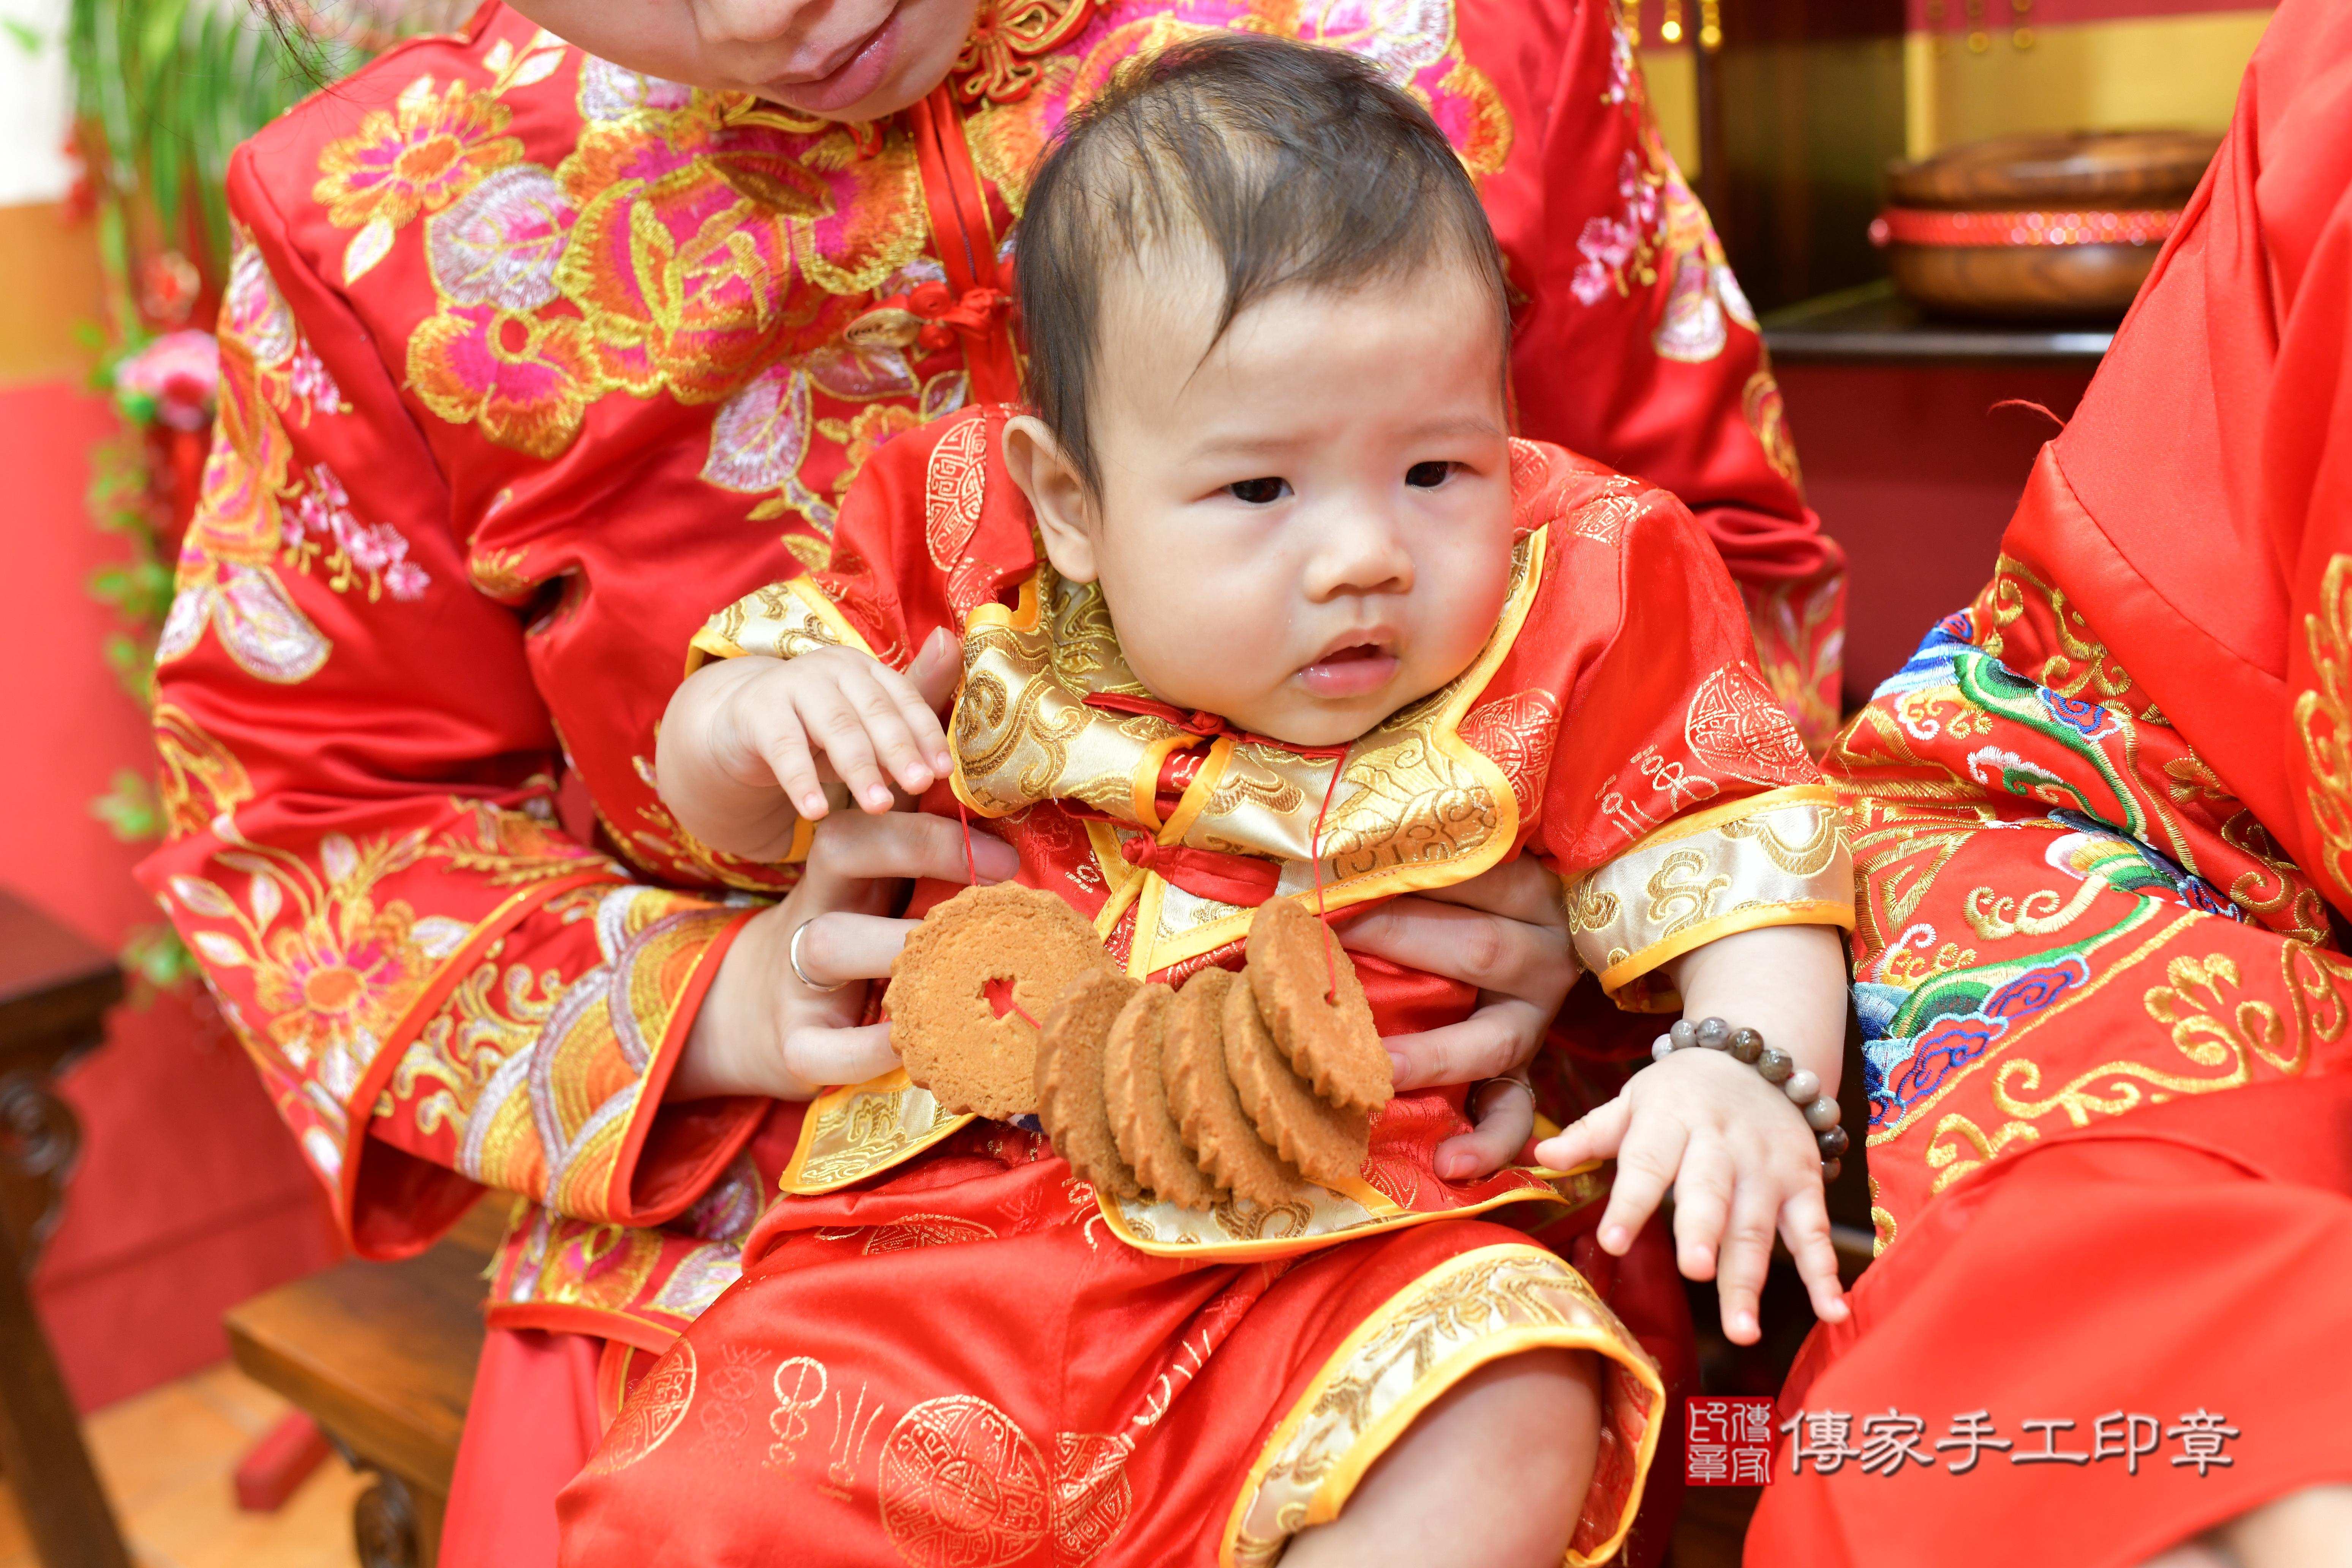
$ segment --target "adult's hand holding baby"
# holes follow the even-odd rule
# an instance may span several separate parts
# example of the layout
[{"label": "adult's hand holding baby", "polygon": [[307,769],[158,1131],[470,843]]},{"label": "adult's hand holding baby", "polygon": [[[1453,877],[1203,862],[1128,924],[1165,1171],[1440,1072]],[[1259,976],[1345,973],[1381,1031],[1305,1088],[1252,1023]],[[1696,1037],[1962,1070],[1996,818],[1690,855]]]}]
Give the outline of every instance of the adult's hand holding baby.
[{"label": "adult's hand holding baby", "polygon": [[[919,878],[965,883],[973,866],[982,884],[1010,879],[1018,869],[1018,855],[992,834],[972,834],[968,866],[965,837],[956,821],[914,811],[904,800],[884,815],[831,813],[816,823],[802,879],[783,900],[750,920],[728,952],[697,1016],[665,1098],[674,1100],[746,1093],[786,1100],[809,1100],[827,1086],[865,1081],[898,1065],[886,1024],[858,1026],[869,983],[884,978],[917,921],[888,917],[902,882]],[[929,643],[905,678],[927,719],[947,704],[960,664],[956,643],[941,635]],[[669,767],[693,753],[666,721],[660,763],[664,797],[677,809]],[[772,775],[767,795],[780,793]]]},{"label": "adult's hand holding baby", "polygon": [[[1391,900],[1341,929],[1344,947],[1478,987],[1478,1006],[1466,1019],[1436,1029],[1386,1038],[1397,1089],[1511,1078],[1531,1060],[1579,973],[1556,879],[1532,858],[1521,857],[1459,884]],[[1533,1097],[1513,1082],[1490,1083],[1475,1093],[1469,1107],[1475,1128],[1438,1145],[1433,1168],[1448,1180],[1470,1180],[1490,1173],[1514,1159],[1534,1129]]]}]

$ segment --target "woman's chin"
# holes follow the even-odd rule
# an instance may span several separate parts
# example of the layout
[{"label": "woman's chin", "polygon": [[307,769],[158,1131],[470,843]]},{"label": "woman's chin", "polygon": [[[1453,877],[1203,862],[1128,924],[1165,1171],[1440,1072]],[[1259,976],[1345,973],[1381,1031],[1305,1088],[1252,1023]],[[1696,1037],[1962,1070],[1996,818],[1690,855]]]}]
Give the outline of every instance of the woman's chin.
[{"label": "woman's chin", "polygon": [[969,34],[975,7],[971,0],[905,0],[865,47],[825,79],[810,82],[765,84],[755,89],[756,95],[795,112],[841,123],[861,123],[881,119],[918,103],[944,80]]}]

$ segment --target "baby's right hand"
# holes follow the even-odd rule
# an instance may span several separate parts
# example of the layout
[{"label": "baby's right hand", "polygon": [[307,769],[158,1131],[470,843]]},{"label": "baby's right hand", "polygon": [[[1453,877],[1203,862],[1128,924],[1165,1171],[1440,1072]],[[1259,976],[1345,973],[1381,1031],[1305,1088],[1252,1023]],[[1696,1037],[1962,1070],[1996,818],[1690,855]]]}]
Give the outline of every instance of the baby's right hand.
[{"label": "baby's right hand", "polygon": [[956,658],[956,643],[944,631],[935,634],[909,671],[902,674],[864,652],[839,647],[816,649],[787,660],[769,662],[730,691],[717,722],[739,756],[758,758],[801,816],[815,821],[829,810],[823,788],[826,770],[849,788],[854,802],[873,815],[893,807],[892,780],[911,795],[919,795],[951,768],[944,728],[923,694],[929,665]]},{"label": "baby's right hand", "polygon": [[682,828],[713,849],[755,860],[780,859],[790,850],[799,821],[822,819],[829,809],[824,787],[830,777],[846,785],[855,802],[869,814],[887,813],[894,805],[893,781],[910,796],[918,796],[950,770],[950,750],[936,710],[946,706],[961,668],[960,643],[945,630],[934,634],[903,674],[860,651],[836,647],[819,648],[786,660],[752,657],[726,659],[698,668],[674,694],[657,734],[656,770],[658,793]]}]

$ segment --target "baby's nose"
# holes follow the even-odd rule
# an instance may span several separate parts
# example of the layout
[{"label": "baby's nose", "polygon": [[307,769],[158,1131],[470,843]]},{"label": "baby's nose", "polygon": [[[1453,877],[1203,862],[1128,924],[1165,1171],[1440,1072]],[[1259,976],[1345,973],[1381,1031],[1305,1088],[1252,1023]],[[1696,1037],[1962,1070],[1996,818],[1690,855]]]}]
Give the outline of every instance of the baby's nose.
[{"label": "baby's nose", "polygon": [[1412,587],[1412,561],[1394,521],[1374,510],[1355,510],[1334,523],[1310,568],[1308,587],[1314,597],[1324,598],[1346,593],[1405,592]]}]

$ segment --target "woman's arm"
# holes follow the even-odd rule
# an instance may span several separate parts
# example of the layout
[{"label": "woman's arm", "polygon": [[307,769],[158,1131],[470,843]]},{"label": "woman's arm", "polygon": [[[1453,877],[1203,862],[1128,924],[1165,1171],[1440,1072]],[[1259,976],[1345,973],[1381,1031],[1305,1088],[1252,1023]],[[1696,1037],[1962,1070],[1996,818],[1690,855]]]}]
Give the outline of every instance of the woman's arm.
[{"label": "woman's arm", "polygon": [[1538,5],[1463,5],[1461,26],[1475,49],[1480,26],[1525,27],[1527,13],[1561,13],[1561,57],[1553,74],[1529,89],[1546,93],[1538,122],[1520,129],[1538,139],[1530,185],[1497,191],[1489,200],[1516,280],[1534,300],[1516,321],[1512,384],[1524,435],[1558,443],[1663,487],[1681,499],[1702,522],[1738,584],[1756,635],[1762,667],[1813,749],[1825,744],[1838,720],[1843,554],[1804,502],[1794,447],[1755,318],[1730,271],[1708,216],[1663,143],[1633,51],[1619,40],[1618,7],[1601,0],[1548,0]]},{"label": "woman's arm", "polygon": [[361,1252],[392,1254],[421,1247],[489,1184],[589,1219],[656,1224],[694,1200],[749,1134],[761,1110],[751,1101],[663,1119],[658,1109],[702,992],[751,910],[631,881],[622,868],[560,831],[551,805],[562,751],[525,664],[522,618],[471,584],[446,483],[367,327],[291,244],[246,153],[232,171],[232,206],[247,234],[223,313],[221,421],[158,658],[156,718],[171,805],[171,837],[141,872],[183,933]]}]

